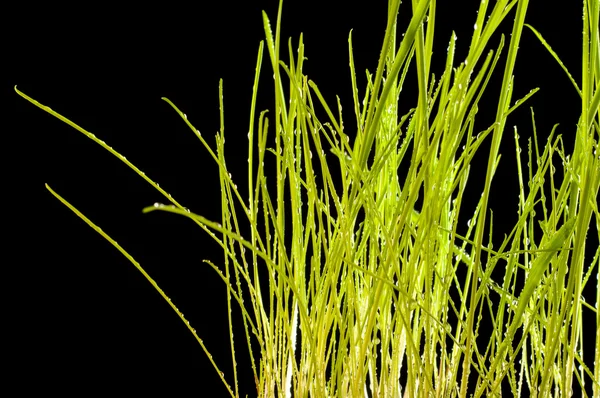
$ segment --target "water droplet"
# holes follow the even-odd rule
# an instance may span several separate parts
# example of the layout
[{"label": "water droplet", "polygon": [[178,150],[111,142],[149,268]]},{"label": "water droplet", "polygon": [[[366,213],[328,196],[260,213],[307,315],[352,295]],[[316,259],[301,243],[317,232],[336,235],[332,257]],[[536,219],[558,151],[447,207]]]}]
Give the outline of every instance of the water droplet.
[{"label": "water droplet", "polygon": [[478,27],[476,23],[474,25],[474,30],[477,30]]}]

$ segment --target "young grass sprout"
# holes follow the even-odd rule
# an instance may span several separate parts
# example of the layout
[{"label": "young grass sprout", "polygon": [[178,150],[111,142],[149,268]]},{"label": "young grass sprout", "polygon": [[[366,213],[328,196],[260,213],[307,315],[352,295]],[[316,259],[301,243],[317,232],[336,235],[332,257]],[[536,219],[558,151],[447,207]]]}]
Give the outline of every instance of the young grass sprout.
[{"label": "young grass sprout", "polygon": [[[165,196],[165,203],[144,208],[143,212],[164,211],[187,217],[208,233],[223,249],[222,264],[206,261],[226,285],[234,381],[226,379],[197,332],[157,284],[125,250],[51,188],[47,189],[126,256],[171,306],[201,345],[232,398],[239,396],[238,369],[234,348],[247,345],[258,397],[382,397],[551,396],[568,396],[576,384],[583,391],[591,379],[594,396],[600,396],[600,330],[593,341],[582,341],[583,316],[593,317],[600,326],[599,296],[594,305],[583,299],[583,287],[598,277],[598,249],[593,259],[585,259],[586,235],[593,220],[600,231],[597,197],[600,184],[600,158],[598,154],[600,86],[599,2],[584,0],[582,76],[579,84],[568,74],[582,100],[573,153],[565,153],[562,137],[551,133],[545,146],[540,147],[532,111],[534,134],[526,153],[529,169],[523,169],[517,126],[514,135],[519,185],[517,222],[498,248],[492,248],[493,218],[488,209],[501,141],[505,139],[507,117],[537,91],[513,101],[513,73],[523,29],[527,26],[566,71],[558,56],[534,28],[524,23],[528,0],[481,2],[466,59],[456,61],[456,35],[450,37],[444,70],[436,80],[431,68],[436,0],[413,1],[413,14],[408,27],[396,26],[400,0],[390,0],[381,53],[375,74],[369,74],[365,92],[358,92],[351,33],[348,39],[354,114],[356,131],[345,131],[340,103],[327,103],[316,84],[303,74],[304,46],[300,35],[296,50],[289,41],[289,58],[284,60],[281,44],[281,1],[274,30],[263,12],[266,42],[259,45],[248,135],[248,182],[244,187],[233,182],[226,163],[222,80],[219,86],[221,126],[213,149],[184,113],[164,98],[202,143],[219,168],[222,218],[213,221],[188,210],[133,164],[93,134],[14,88],[20,96],[75,128],[114,155]],[[463,202],[473,158],[484,141],[490,141],[485,178],[475,213],[464,217]],[[493,124],[477,133],[474,126],[481,98],[494,73],[503,76]],[[265,48],[274,76],[274,110],[256,114],[258,82],[265,63]],[[411,63],[416,65],[418,87],[414,109],[399,109],[399,97]],[[246,339],[234,341],[231,308],[240,306]],[[491,41],[501,22],[515,13],[509,42],[502,36],[495,48]],[[267,177],[276,181],[275,192],[266,186]],[[560,163],[563,171],[561,180],[553,173]],[[266,170],[267,160],[276,166]],[[398,169],[407,166],[401,178]],[[400,39],[395,32],[404,29]]]}]

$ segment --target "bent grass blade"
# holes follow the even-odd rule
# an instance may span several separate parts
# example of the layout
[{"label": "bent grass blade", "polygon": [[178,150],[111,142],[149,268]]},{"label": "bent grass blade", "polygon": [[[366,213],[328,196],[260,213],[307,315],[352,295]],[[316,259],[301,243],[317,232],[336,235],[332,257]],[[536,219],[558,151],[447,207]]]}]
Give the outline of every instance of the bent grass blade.
[{"label": "bent grass blade", "polygon": [[48,184],[45,185],[49,192],[87,224],[118,250],[124,257],[128,259],[155,289],[160,295],[169,305],[194,336],[196,340],[200,345],[232,397],[234,397],[233,391],[225,379],[223,374],[218,367],[204,343],[190,323],[179,310],[172,301],[154,280],[130,254],[98,226],[90,220],[60,195],[50,188]]}]

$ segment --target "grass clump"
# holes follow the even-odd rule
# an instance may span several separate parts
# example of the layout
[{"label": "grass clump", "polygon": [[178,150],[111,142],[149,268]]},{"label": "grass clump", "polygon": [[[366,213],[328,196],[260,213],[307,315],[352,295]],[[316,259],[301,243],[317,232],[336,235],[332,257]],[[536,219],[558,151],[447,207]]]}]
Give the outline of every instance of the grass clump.
[{"label": "grass clump", "polygon": [[[455,60],[456,36],[450,37],[444,70],[437,78],[431,69],[436,11],[435,0],[413,1],[412,19],[407,27],[396,26],[400,0],[390,0],[383,44],[376,72],[367,74],[367,89],[359,94],[350,34],[348,44],[352,80],[354,132],[345,130],[340,103],[328,104],[316,84],[303,74],[304,47],[301,35],[295,49],[289,41],[287,62],[281,55],[281,2],[274,29],[264,13],[266,41],[259,46],[249,128],[247,185],[241,188],[232,179],[226,163],[222,81],[220,85],[221,125],[214,149],[180,109],[164,98],[202,143],[219,167],[222,212],[220,221],[208,219],[187,209],[124,157],[93,134],[17,90],[19,95],[75,128],[112,153],[165,196],[166,203],[144,208],[145,212],[166,211],[187,217],[212,236],[224,251],[221,265],[206,260],[227,286],[227,308],[241,307],[246,341],[233,340],[233,319],[229,317],[234,383],[226,379],[197,332],[157,284],[127,252],[49,186],[48,190],[122,252],[146,277],[183,320],[203,348],[231,396],[240,396],[235,348],[247,345],[258,396],[339,397],[460,396],[563,396],[591,381],[594,396],[600,396],[600,331],[593,341],[582,341],[583,313],[592,314],[600,326],[599,296],[594,306],[583,299],[583,289],[598,273],[598,248],[592,261],[585,260],[586,234],[593,219],[600,226],[597,199],[600,182],[600,159],[598,155],[600,55],[598,41],[599,2],[584,0],[582,78],[579,84],[571,79],[582,100],[573,153],[566,153],[561,136],[552,131],[543,147],[534,133],[526,152],[528,169],[524,169],[516,127],[513,134],[519,181],[518,221],[497,249],[492,247],[494,227],[488,204],[502,140],[508,116],[537,91],[513,101],[513,74],[528,5],[527,0],[481,2],[466,59]],[[464,217],[463,200],[475,154],[487,139],[491,144],[480,199],[474,214]],[[494,73],[503,75],[494,124],[476,131],[475,122],[481,97]],[[259,75],[269,61],[274,77],[274,110],[257,114],[256,103]],[[398,109],[398,100],[410,66],[416,64],[418,87],[413,110]],[[515,14],[509,42],[503,36],[496,48],[489,42],[502,21]],[[460,234],[457,227],[468,218],[466,233]],[[276,180],[274,191],[267,183],[267,178]],[[529,27],[551,51],[535,28]],[[562,179],[554,172],[562,164]]]}]

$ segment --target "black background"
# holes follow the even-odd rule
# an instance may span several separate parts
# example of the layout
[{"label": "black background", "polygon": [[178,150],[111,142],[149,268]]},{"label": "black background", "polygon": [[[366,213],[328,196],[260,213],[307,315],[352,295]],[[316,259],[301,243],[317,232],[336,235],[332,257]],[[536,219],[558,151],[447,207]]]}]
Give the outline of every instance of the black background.
[{"label": "black background", "polygon": [[[219,127],[218,81],[224,79],[226,151],[233,178],[244,184],[250,99],[259,40],[264,39],[261,12],[264,8],[275,26],[278,1],[268,1],[179,4],[162,2],[135,6],[109,6],[103,3],[64,7],[26,4],[9,10],[10,22],[4,25],[8,83],[3,88],[9,99],[3,118],[11,126],[4,130],[5,184],[3,188],[8,225],[5,237],[6,306],[12,338],[8,340],[12,379],[22,392],[42,389],[71,396],[86,395],[92,391],[141,393],[164,391],[169,397],[185,392],[201,396],[223,396],[227,394],[201,348],[167,304],[122,255],[45,190],[45,182],[107,232],[141,263],[192,323],[232,384],[224,284],[202,260],[222,261],[218,246],[188,219],[165,213],[141,214],[141,208],[165,200],[133,171],[80,133],[20,98],[13,90],[13,86],[74,121],[114,147],[191,210],[214,220],[220,220],[218,169],[198,140],[161,97],[170,98],[214,146],[214,136]],[[347,49],[347,35],[352,28],[360,93],[365,93],[364,69],[375,70],[385,27],[387,1],[352,3],[340,1],[285,1],[283,10],[282,59],[287,63],[287,39],[292,36],[295,54],[299,34],[303,31],[306,53],[305,73],[316,82],[330,103],[340,94],[348,123],[353,119]],[[532,131],[528,106],[534,106],[542,144],[556,122],[567,146],[571,149],[581,102],[566,76],[530,31],[525,29],[517,61],[513,102],[537,86],[542,90],[509,119],[501,152],[503,157],[493,185],[491,203],[500,239],[516,221],[518,198],[512,125],[518,125],[523,147]],[[576,1],[553,8],[543,1],[532,1],[526,21],[538,28],[580,82],[581,71],[581,4]],[[438,6],[433,71],[440,76],[452,29],[458,34],[457,61],[465,59],[476,14],[477,2],[442,1]],[[502,62],[480,108],[478,132],[492,123],[501,80]],[[273,109],[270,59],[265,51],[257,110]],[[468,215],[479,197],[488,147],[483,146],[470,182],[472,199],[467,199]],[[243,330],[237,330],[242,395],[255,396],[250,367],[244,360]],[[414,105],[414,66],[401,101],[402,114]],[[410,1],[400,7],[402,31],[410,18]],[[508,42],[514,10],[502,26]],[[498,33],[490,42],[495,47],[500,39]]]}]

